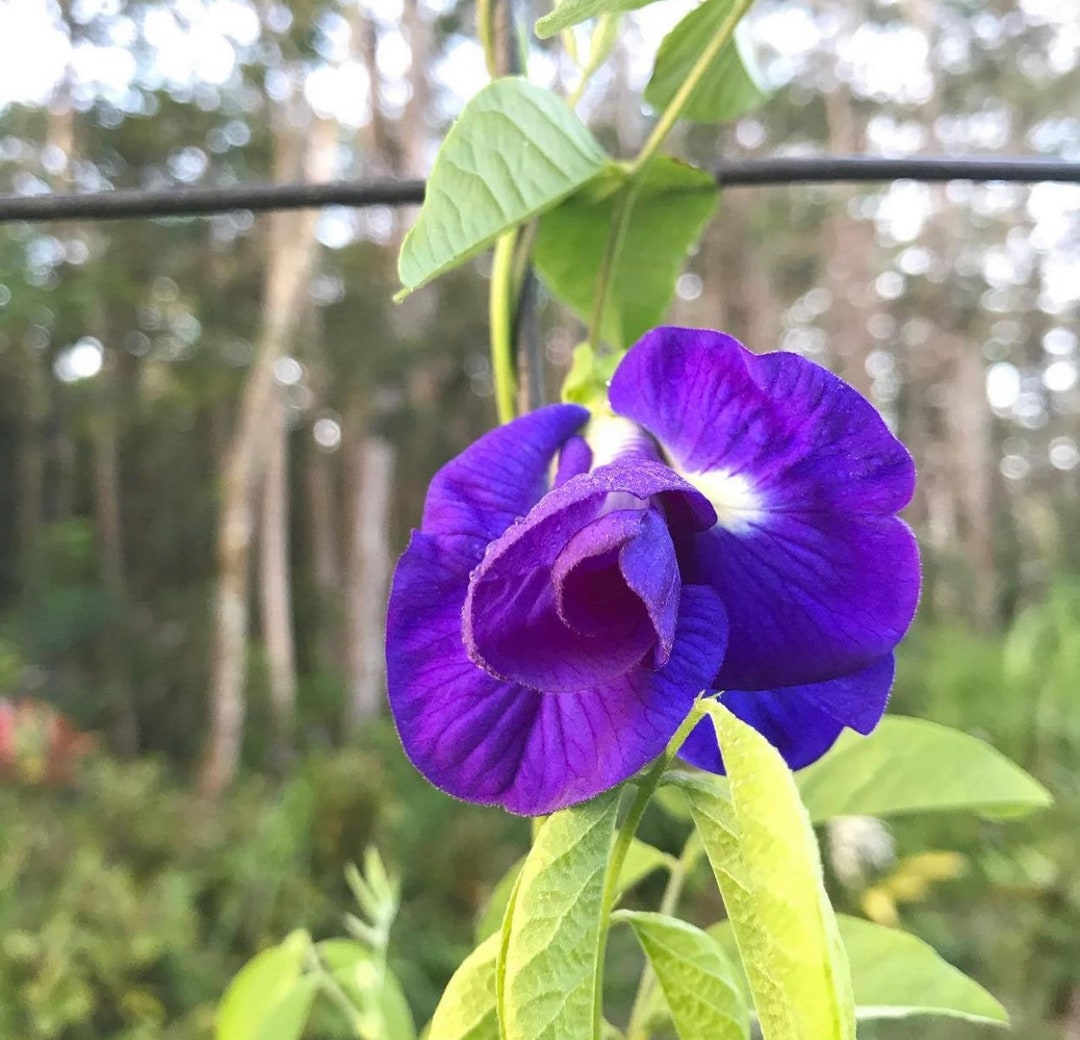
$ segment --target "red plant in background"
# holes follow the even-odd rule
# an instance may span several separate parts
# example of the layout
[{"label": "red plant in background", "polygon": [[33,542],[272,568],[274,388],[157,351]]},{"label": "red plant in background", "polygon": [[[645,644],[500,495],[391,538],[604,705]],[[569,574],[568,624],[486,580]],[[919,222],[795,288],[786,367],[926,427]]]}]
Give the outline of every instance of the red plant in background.
[{"label": "red plant in background", "polygon": [[72,782],[77,763],[95,746],[93,737],[76,729],[66,717],[48,704],[27,698],[16,702],[0,697],[0,781],[59,786]]}]

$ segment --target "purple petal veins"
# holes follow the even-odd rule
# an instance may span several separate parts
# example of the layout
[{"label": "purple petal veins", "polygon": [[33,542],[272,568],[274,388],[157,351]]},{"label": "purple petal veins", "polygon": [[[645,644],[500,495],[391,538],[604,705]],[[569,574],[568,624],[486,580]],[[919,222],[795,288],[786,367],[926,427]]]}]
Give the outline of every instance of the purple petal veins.
[{"label": "purple petal veins", "polygon": [[[724,690],[723,703],[762,732],[796,769],[823,755],[845,726],[868,733],[883,712],[893,672],[891,651],[911,621],[919,590],[918,554],[910,530],[894,515],[911,497],[914,475],[910,458],[866,400],[825,370],[790,354],[754,355],[728,336],[701,330],[659,329],[645,336],[623,359],[610,386],[615,416],[593,417],[574,405],[553,405],[494,430],[445,466],[431,483],[423,520],[395,571],[387,625],[387,674],[391,706],[406,752],[429,780],[456,796],[528,814],[548,813],[619,783],[659,754],[701,690]],[[707,769],[723,770],[714,734],[707,723],[696,728],[682,751],[686,759]]]}]

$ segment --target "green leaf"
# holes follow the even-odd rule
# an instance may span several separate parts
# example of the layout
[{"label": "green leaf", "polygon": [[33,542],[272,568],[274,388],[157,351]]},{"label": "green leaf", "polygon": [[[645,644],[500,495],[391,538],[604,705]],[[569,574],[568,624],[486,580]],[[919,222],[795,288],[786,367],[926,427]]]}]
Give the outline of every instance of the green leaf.
[{"label": "green leaf", "polygon": [[611,851],[619,798],[617,789],[583,804],[551,815],[541,827],[520,876],[510,915],[503,962],[505,971],[501,997],[501,1017],[505,1040],[591,1040],[598,1011],[595,1005],[599,990],[600,958],[604,876]]},{"label": "green leaf", "polygon": [[749,1036],[749,1011],[738,981],[738,969],[718,942],[705,932],[683,921],[656,913],[617,911],[612,920],[625,921],[631,925],[656,975],[681,1040],[742,1040]]},{"label": "green leaf", "polygon": [[539,19],[535,25],[535,34],[542,39],[549,38],[568,28],[594,17],[607,13],[620,13],[638,9],[655,2],[655,0],[561,0],[553,10]]},{"label": "green leaf", "polygon": [[[760,106],[768,97],[745,35],[740,26],[731,40],[721,50],[702,78],[682,114],[691,121],[712,123],[732,120]],[[668,106],[711,40],[721,29],[734,7],[734,0],[706,0],[681,20],[661,42],[652,76],[644,94],[645,100],[659,112]]]},{"label": "green leaf", "polygon": [[[617,881],[617,895],[621,895],[651,873],[662,868],[670,869],[674,859],[669,855],[636,838],[631,841]],[[525,862],[524,858],[515,863],[497,883],[476,928],[476,941],[481,942],[499,930],[517,878]]]},{"label": "green leaf", "polygon": [[799,773],[799,788],[812,819],[819,821],[840,815],[870,815],[882,817],[916,812],[967,809],[992,819],[1020,815],[1048,807],[1053,799],[1043,786],[985,742],[967,734],[925,720],[889,715],[865,738],[846,731],[830,754]]},{"label": "green leaf", "polygon": [[[1007,1014],[998,1001],[981,986],[947,962],[929,945],[911,934],[851,916],[837,915],[840,933],[850,961],[857,1019],[861,1021],[927,1015],[954,1017],[985,1024],[1007,1025]],[[731,956],[738,951],[729,922],[723,921],[706,930]]]},{"label": "green leaf", "polygon": [[398,267],[403,288],[400,298],[484,249],[503,233],[557,204],[600,172],[608,160],[606,154],[574,112],[554,94],[517,77],[498,79],[479,92],[466,106],[441,146],[427,185],[425,201],[416,223],[403,240]]},{"label": "green leaf", "polygon": [[279,945],[262,952],[246,964],[228,986],[218,1010],[215,1032],[215,1040],[298,1040],[304,1029],[318,986],[317,978],[303,975],[304,962],[312,944],[306,932],[298,931],[291,934]]},{"label": "green leaf", "polygon": [[[601,337],[621,350],[630,346],[645,332],[662,321],[674,293],[675,282],[689,251],[714,213],[719,195],[712,175],[663,156],[649,164],[629,218],[629,225],[611,275]],[[590,319],[599,271],[605,259],[619,184],[615,171],[608,171],[540,219],[534,254],[537,269],[550,290],[586,321]]]},{"label": "green leaf", "polygon": [[838,919],[841,935],[851,963],[857,1015],[861,1020],[928,1014],[956,1017],[978,1022],[1008,1025],[1008,1016],[1001,1004],[981,986],[944,960],[932,947],[915,936],[858,918],[840,915]]},{"label": "green leaf", "polygon": [[499,1040],[499,1027],[496,1009],[496,965],[502,937],[496,932],[483,941],[460,965],[450,980],[435,1011],[426,1040]]},{"label": "green leaf", "polygon": [[399,981],[394,974],[381,963],[363,943],[348,939],[329,939],[317,944],[316,949],[320,958],[334,979],[358,1008],[359,1035],[368,1040],[412,1040],[416,1034],[413,1016]]},{"label": "green leaf", "polygon": [[715,725],[728,774],[729,801],[721,786],[695,776],[681,776],[678,781],[688,797],[693,817],[724,899],[750,983],[765,1040],[848,1040],[855,1036],[850,974],[834,915],[823,886],[820,858],[809,819],[800,802],[794,780],[777,751],[759,734],[714,701],[707,707]]}]

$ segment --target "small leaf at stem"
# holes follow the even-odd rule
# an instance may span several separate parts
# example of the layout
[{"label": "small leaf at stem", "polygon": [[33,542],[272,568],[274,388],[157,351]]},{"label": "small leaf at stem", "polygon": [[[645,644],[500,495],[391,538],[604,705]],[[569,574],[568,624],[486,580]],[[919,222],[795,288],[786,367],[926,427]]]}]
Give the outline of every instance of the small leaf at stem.
[{"label": "small leaf at stem", "polygon": [[815,822],[841,815],[870,815],[882,817],[924,811],[969,810],[990,818],[1018,816],[1048,807],[1053,801],[1048,791],[1032,777],[984,741],[966,734],[925,720],[888,715],[866,738],[847,731],[825,757],[799,773],[798,782],[803,801]]},{"label": "small leaf at stem", "polygon": [[739,970],[719,943],[705,932],[683,921],[657,913],[617,911],[612,921],[625,921],[631,925],[656,975],[679,1036],[683,1040],[745,1040],[749,1035],[749,1012],[738,978]]},{"label": "small leaf at stem", "polygon": [[428,181],[425,201],[416,223],[403,240],[398,266],[403,288],[400,298],[484,249],[499,236],[560,202],[600,172],[609,160],[599,144],[569,106],[557,96],[516,76],[491,82],[468,103],[443,142]]},{"label": "small leaf at stem", "polygon": [[503,960],[505,973],[500,1006],[504,1040],[591,1040],[598,1013],[593,1004],[599,991],[600,953],[604,923],[602,918],[605,871],[611,853],[620,791],[615,790],[549,817],[541,828],[520,875],[510,915]]},{"label": "small leaf at stem", "polygon": [[[712,123],[733,120],[760,106],[769,98],[748,43],[740,27],[709,67],[682,113],[683,118],[698,122]],[[652,76],[645,92],[645,100],[658,111],[665,109],[673,99],[712,37],[720,30],[731,11],[735,0],[706,0],[682,19],[661,43]]]}]

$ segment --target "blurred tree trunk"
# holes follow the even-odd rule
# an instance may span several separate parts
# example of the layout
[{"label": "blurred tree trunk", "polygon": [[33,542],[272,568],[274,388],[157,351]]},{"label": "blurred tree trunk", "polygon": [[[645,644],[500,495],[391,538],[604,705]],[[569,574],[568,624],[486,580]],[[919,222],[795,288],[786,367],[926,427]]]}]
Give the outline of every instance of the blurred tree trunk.
[{"label": "blurred tree trunk", "polygon": [[29,560],[40,535],[43,523],[44,485],[46,454],[43,429],[48,413],[48,389],[44,361],[26,348],[24,363],[19,367],[23,383],[20,394],[17,465],[18,469],[17,522],[19,557],[24,563]]},{"label": "blurred tree trunk", "polygon": [[[256,492],[264,469],[269,440],[284,436],[281,421],[274,425],[277,391],[274,380],[274,366],[293,337],[316,257],[316,211],[274,213],[269,219],[268,253],[265,279],[263,315],[255,355],[244,389],[236,425],[226,449],[221,472],[221,496],[217,538],[218,583],[215,597],[213,647],[211,660],[209,730],[198,784],[204,795],[215,796],[230,783],[238,767],[245,712],[245,689],[248,643],[249,557]],[[310,180],[326,180],[333,174],[336,157],[337,126],[329,121],[315,119],[304,149],[297,129],[284,119],[275,137],[275,177],[282,181],[292,176],[302,151],[304,172]]]},{"label": "blurred tree trunk", "polygon": [[[347,482],[352,498],[349,520],[351,534],[348,556],[348,578],[345,597],[349,676],[349,696],[345,720],[347,730],[355,730],[362,721],[378,713],[383,701],[384,657],[383,653],[386,588],[390,565],[389,520],[394,462],[394,450],[388,441],[369,433],[349,437],[346,460]],[[351,424],[353,430],[358,432],[358,424]]]},{"label": "blurred tree trunk", "polygon": [[278,768],[284,767],[292,752],[297,682],[296,673],[290,573],[288,434],[283,403],[275,396],[268,410],[267,451],[261,491],[262,501],[259,548],[260,576],[259,586],[262,632],[267,654],[270,699],[274,729],[273,759]]}]

